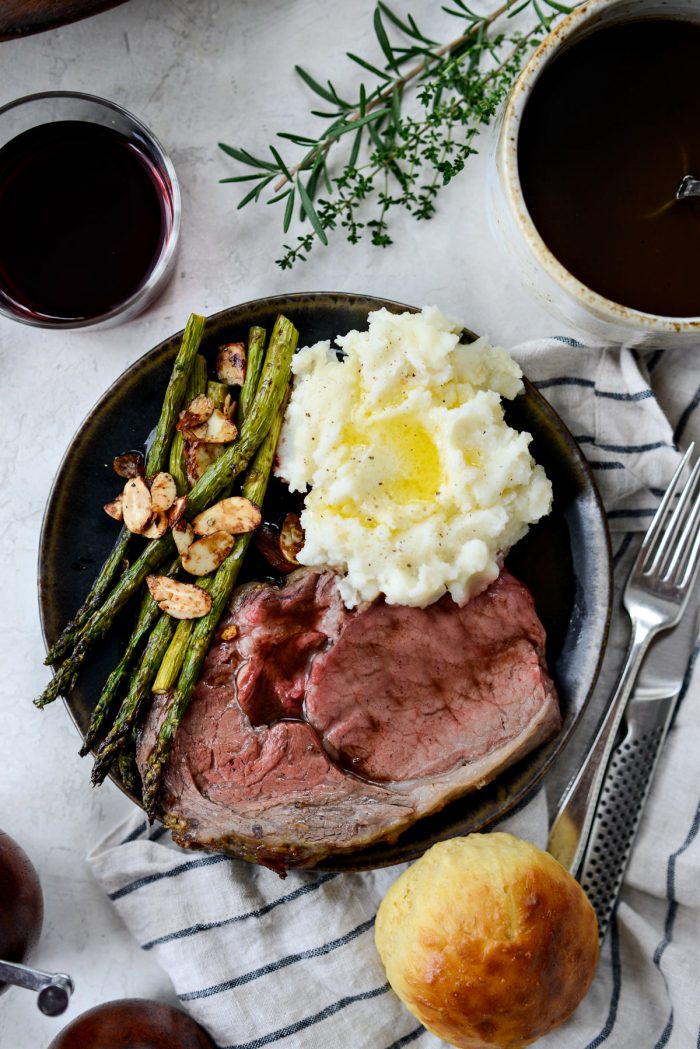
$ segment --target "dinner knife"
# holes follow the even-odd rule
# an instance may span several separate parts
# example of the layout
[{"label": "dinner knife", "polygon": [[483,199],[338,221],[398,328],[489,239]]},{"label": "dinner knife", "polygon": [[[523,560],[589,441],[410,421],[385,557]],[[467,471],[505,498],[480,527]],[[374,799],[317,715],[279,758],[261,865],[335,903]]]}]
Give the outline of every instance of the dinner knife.
[{"label": "dinner knife", "polygon": [[[605,777],[580,869],[579,880],[596,912],[599,926],[599,938],[602,943],[617,902],[643,811],[682,689],[685,672],[691,652],[687,638],[680,640],[684,657],[674,659],[674,671],[661,673],[665,679],[638,685],[626,709],[624,735],[613,752]],[[697,645],[697,629],[692,636]]]}]

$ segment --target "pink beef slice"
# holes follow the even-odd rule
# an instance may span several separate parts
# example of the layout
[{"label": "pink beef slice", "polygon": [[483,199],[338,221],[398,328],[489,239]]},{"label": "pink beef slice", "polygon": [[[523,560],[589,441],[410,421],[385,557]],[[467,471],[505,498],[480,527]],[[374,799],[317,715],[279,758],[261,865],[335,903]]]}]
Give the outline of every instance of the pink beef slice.
[{"label": "pink beef slice", "polygon": [[543,669],[545,635],[528,590],[505,570],[492,586],[460,608],[448,597],[424,609],[376,603],[346,625],[334,646],[316,658],[311,668],[304,712],[333,755],[359,775],[378,782],[403,782],[450,772],[468,755],[472,761],[497,752],[525,734],[543,706],[553,708],[553,724],[558,728],[558,709],[552,683]]},{"label": "pink beef slice", "polygon": [[[240,588],[219,631],[236,624],[236,637],[212,645],[190,707],[177,734],[164,780],[162,816],[178,844],[226,852],[278,868],[315,865],[320,859],[395,838],[416,820],[486,782],[554,734],[561,724],[556,694],[544,663],[544,632],[527,589],[505,570],[487,590],[461,608],[447,597],[423,610],[378,602],[347,611],[338,592],[336,575],[329,570],[301,569],[279,587],[266,583]],[[137,758],[143,768],[165,711],[162,699],[152,707],[141,736]]]}]

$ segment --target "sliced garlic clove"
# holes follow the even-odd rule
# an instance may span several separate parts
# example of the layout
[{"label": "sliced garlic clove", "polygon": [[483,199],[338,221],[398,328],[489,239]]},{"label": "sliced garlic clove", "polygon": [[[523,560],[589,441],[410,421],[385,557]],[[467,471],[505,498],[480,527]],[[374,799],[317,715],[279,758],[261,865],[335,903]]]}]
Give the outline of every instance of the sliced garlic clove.
[{"label": "sliced garlic clove", "polygon": [[242,534],[254,531],[261,523],[261,513],[259,507],[248,499],[241,496],[235,496],[221,500],[196,516],[191,523],[197,534],[205,536],[218,531],[224,531],[233,535]]},{"label": "sliced garlic clove", "polygon": [[[255,532],[255,545],[262,555],[275,571],[284,574],[295,571],[299,565],[297,559],[291,560],[282,549],[281,537],[282,533],[279,526],[266,522]],[[289,546],[287,550],[291,553]]]},{"label": "sliced garlic clove", "polygon": [[215,409],[203,425],[187,429],[187,433],[195,439],[205,443],[224,444],[232,442],[238,435],[237,426],[219,409]]},{"label": "sliced garlic clove", "polygon": [[216,366],[217,375],[220,381],[229,385],[242,386],[245,380],[246,368],[246,355],[245,344],[240,343],[232,343],[221,346],[217,357]]},{"label": "sliced garlic clove", "polygon": [[139,475],[127,481],[122,494],[122,507],[124,524],[132,532],[140,535],[148,525],[152,516],[152,509],[150,493],[145,481]]},{"label": "sliced garlic clove", "polygon": [[209,467],[225,450],[222,445],[206,444],[202,442],[186,440],[184,444],[184,453],[187,478],[190,485],[194,485]]},{"label": "sliced garlic clove", "polygon": [[283,555],[292,565],[297,566],[298,564],[297,556],[304,545],[305,541],[305,535],[298,515],[294,513],[288,513],[283,520],[279,537],[279,544]]},{"label": "sliced garlic clove", "polygon": [[187,431],[197,427],[203,424],[208,420],[215,408],[214,402],[204,394],[198,394],[180,414],[176,429],[180,431]]},{"label": "sliced garlic clove", "polygon": [[181,560],[184,569],[191,574],[197,576],[205,576],[216,570],[229,554],[233,548],[235,540],[228,532],[218,531],[194,542],[181,555]]},{"label": "sliced garlic clove", "polygon": [[140,534],[148,539],[159,539],[167,532],[169,527],[168,516],[165,511],[155,511],[151,520],[147,527],[142,530]]},{"label": "sliced garlic clove", "polygon": [[151,595],[161,609],[173,618],[180,619],[194,619],[202,617],[210,611],[212,603],[211,597],[205,590],[193,584],[185,583],[163,576],[150,575],[146,580]]},{"label": "sliced garlic clove", "polygon": [[104,505],[104,511],[115,520],[119,521],[123,521],[122,492],[111,502]]},{"label": "sliced garlic clove", "polygon": [[181,519],[185,511],[188,500],[186,494],[175,499],[168,511],[168,523],[171,528],[175,526]]},{"label": "sliced garlic clove", "polygon": [[281,547],[280,540],[281,530],[276,524],[265,523],[257,530],[254,541],[257,548],[275,571],[285,574],[294,571],[296,563],[288,560]]},{"label": "sliced garlic clove", "polygon": [[145,460],[143,454],[137,451],[131,451],[122,454],[114,458],[112,466],[115,472],[119,476],[124,479],[129,479],[138,476],[143,476],[145,472]]},{"label": "sliced garlic clove", "polygon": [[194,532],[189,522],[180,520],[172,528],[173,539],[179,555],[182,556],[192,544],[194,540]]},{"label": "sliced garlic clove", "polygon": [[167,472],[159,472],[153,478],[151,484],[151,504],[154,511],[168,511],[177,498],[177,489],[175,481],[171,474]]},{"label": "sliced garlic clove", "polygon": [[225,641],[230,641],[234,639],[238,636],[238,628],[236,624],[230,624],[222,630],[220,636],[220,640]]}]

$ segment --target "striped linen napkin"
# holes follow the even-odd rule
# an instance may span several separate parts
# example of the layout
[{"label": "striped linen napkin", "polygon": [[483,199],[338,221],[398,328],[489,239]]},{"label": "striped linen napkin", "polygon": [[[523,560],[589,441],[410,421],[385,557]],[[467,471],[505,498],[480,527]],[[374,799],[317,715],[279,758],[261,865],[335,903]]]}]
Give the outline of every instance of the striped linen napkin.
[{"label": "striped linen napkin", "polygon": [[[373,944],[373,919],[382,896],[403,868],[397,867],[365,874],[291,873],[284,882],[271,872],[217,855],[194,854],[173,846],[164,828],[149,828],[137,812],[96,846],[88,858],[93,873],[143,950],[151,951],[171,978],[180,1002],[223,1049],[320,1049],[335,1045],[357,1049],[397,1049],[415,1042],[422,1049],[435,1049],[444,1044],[426,1031],[404,1008],[388,986]],[[700,1049],[700,997],[697,976],[700,954],[700,675],[688,670],[685,695],[668,740],[632,858],[618,912],[605,943],[593,988],[572,1019],[539,1043],[553,1049],[594,1049],[605,1042],[610,1049]],[[526,343],[513,352],[528,375],[561,414],[591,463],[608,511],[618,582],[624,582],[640,531],[645,529],[679,459],[678,448],[700,432],[700,360],[687,350],[590,349],[564,338]],[[564,771],[555,767],[534,799],[499,826],[543,846],[547,835],[547,794],[556,801],[562,776],[571,769],[576,744],[585,746],[615,677],[626,641],[624,617],[617,615],[600,684],[576,739],[563,756]]]}]

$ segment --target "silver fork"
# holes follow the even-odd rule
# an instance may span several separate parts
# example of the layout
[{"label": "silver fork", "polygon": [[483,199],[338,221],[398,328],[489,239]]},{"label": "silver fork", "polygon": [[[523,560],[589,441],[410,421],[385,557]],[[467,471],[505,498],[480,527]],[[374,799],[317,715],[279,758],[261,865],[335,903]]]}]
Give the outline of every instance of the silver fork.
[{"label": "silver fork", "polygon": [[574,875],[578,874],[585,851],[607,767],[633,686],[651,640],[660,632],[677,625],[686,608],[700,562],[700,498],[698,494],[700,471],[700,458],[695,464],[674,508],[670,509],[680,485],[680,479],[694,449],[692,443],[678,467],[643,540],[623,593],[623,603],[631,619],[632,631],[626,659],[618,682],[593,741],[581,767],[564,792],[550,830],[547,850]]}]

